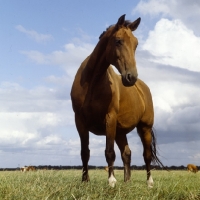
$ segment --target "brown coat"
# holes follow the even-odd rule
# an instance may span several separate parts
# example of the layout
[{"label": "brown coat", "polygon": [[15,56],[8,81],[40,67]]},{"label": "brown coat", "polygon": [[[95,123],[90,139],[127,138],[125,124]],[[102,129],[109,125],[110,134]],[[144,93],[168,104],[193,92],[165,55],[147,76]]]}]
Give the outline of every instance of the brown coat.
[{"label": "brown coat", "polygon": [[188,164],[187,167],[188,173],[190,171],[195,173],[198,172],[198,169],[196,165],[192,164]]}]

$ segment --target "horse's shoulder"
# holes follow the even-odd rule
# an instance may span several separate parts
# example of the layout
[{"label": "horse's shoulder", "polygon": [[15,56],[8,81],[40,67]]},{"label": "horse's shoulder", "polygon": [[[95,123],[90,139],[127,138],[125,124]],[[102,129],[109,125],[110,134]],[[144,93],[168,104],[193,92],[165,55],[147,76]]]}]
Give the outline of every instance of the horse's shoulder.
[{"label": "horse's shoulder", "polygon": [[143,90],[149,90],[149,88],[145,82],[138,78],[136,82],[136,86],[142,89]]}]

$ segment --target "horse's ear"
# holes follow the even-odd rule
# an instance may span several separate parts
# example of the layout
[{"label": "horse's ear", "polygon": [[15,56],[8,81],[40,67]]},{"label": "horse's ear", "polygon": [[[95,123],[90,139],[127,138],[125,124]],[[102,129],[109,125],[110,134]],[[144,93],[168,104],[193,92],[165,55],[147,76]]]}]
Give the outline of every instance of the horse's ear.
[{"label": "horse's ear", "polygon": [[117,27],[119,26],[122,26],[124,24],[125,20],[125,14],[121,16],[118,20],[117,25],[116,23]]},{"label": "horse's ear", "polygon": [[139,25],[141,20],[141,18],[139,18],[127,26],[131,29],[131,31],[135,31]]}]

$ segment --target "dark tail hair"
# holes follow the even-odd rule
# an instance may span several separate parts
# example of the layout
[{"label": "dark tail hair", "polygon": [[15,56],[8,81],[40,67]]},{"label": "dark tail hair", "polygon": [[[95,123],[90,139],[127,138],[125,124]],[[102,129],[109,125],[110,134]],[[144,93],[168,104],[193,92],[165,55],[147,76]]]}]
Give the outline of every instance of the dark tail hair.
[{"label": "dark tail hair", "polygon": [[158,152],[156,148],[157,142],[156,143],[155,129],[153,130],[152,128],[151,132],[152,140],[151,146],[152,158],[152,163],[155,164],[157,163],[158,165],[163,167],[165,169],[167,168],[165,167],[157,156],[158,154]]}]

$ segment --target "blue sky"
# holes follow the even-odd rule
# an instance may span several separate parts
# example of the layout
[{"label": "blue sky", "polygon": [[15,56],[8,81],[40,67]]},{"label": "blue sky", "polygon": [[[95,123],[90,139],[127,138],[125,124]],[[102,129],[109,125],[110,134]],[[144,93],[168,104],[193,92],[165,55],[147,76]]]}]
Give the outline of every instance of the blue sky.
[{"label": "blue sky", "polygon": [[[185,165],[189,163],[200,165],[200,127],[199,123],[200,113],[200,95],[199,91],[200,79],[200,28],[198,24],[200,17],[200,3],[194,0],[188,1],[165,0],[161,1],[157,0],[119,1],[114,0],[90,1],[37,1],[9,1],[0,1],[0,38],[1,42],[0,49],[0,122],[0,167],[14,167],[26,165],[81,165],[79,137],[74,124],[73,112],[71,107],[70,92],[72,82],[75,74],[80,64],[91,52],[98,41],[99,35],[110,25],[116,23],[121,15],[126,14],[126,19],[133,21],[139,17],[143,20],[134,34],[140,42],[136,53],[137,68],[141,79],[147,83],[151,90],[154,102],[155,118],[155,125],[161,158],[165,165]],[[91,140],[90,144],[91,156],[89,164],[94,165],[107,165],[104,157],[105,137],[97,137],[91,134]],[[129,136],[129,142],[132,152],[132,164],[143,165],[142,146],[137,134],[134,130]],[[116,147],[117,156],[115,164],[122,165],[119,152]]]}]

